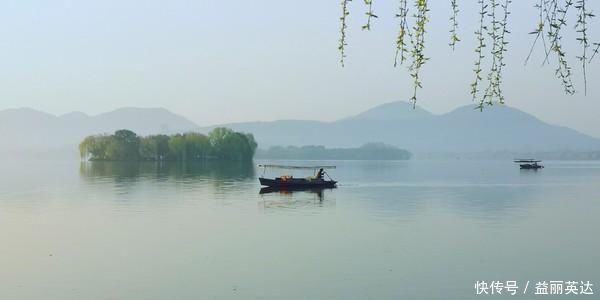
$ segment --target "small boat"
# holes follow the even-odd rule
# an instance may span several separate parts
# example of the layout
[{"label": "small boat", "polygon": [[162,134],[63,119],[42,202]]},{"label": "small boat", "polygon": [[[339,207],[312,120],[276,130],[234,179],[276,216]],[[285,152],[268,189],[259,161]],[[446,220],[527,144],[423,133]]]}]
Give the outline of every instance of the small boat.
[{"label": "small boat", "polygon": [[513,161],[519,164],[520,165],[520,169],[531,169],[536,170],[544,168],[544,166],[538,163],[541,163],[541,160],[529,159],[517,159]]},{"label": "small boat", "polygon": [[331,187],[305,187],[307,188],[299,187],[282,187],[268,186],[264,186],[266,187],[261,187],[259,194],[280,193],[286,193],[286,194],[294,192],[305,192],[318,194],[320,198],[322,198],[322,194],[325,189],[333,188]]},{"label": "small boat", "polygon": [[[264,173],[259,179],[260,185],[274,188],[287,189],[299,189],[322,188],[335,188],[338,182],[334,180],[323,170],[328,169],[334,169],[336,166],[299,166],[277,165],[257,165],[265,170],[268,168],[297,169],[313,170],[315,175],[303,178],[301,177],[294,177],[290,175],[284,175],[273,178],[265,178]],[[325,174],[328,178],[328,180],[324,178]]]}]

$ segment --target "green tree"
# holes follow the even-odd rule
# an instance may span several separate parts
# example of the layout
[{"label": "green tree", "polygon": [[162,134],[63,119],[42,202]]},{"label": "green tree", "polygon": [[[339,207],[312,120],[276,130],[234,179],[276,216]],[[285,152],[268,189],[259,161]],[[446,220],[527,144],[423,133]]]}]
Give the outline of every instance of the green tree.
[{"label": "green tree", "polygon": [[165,135],[153,135],[141,138],[140,143],[140,151],[141,159],[146,160],[165,160],[169,159],[170,154],[169,143],[169,136]]},{"label": "green tree", "polygon": [[180,160],[186,160],[187,158],[185,138],[186,137],[180,134],[177,134],[170,137],[168,144],[170,151],[170,152],[175,159]]},{"label": "green tree", "polygon": [[108,148],[108,153],[109,159],[116,160],[139,160],[139,151],[140,141],[138,136],[132,131],[123,129],[115,132],[112,137],[111,142]]},{"label": "green tree", "polygon": [[228,160],[251,160],[254,155],[257,145],[252,134],[235,132],[227,128],[215,128],[208,136],[198,133],[177,134],[172,136],[160,135],[153,135],[145,137],[141,137],[129,130],[118,130],[112,135],[99,135],[86,137],[79,145],[80,154],[82,158],[92,160],[120,160],[129,161],[148,160],[152,161],[165,160],[178,160],[183,161],[213,158]]},{"label": "green tree", "polygon": [[98,160],[104,160],[109,159],[108,152],[107,153],[108,146],[111,142],[111,137],[106,135],[87,136],[79,145],[80,155],[83,158],[88,158]]},{"label": "green tree", "polygon": [[185,133],[184,136],[186,146],[187,156],[190,159],[204,159],[210,152],[210,143],[208,137],[202,134],[196,133]]},{"label": "green tree", "polygon": [[220,127],[212,130],[209,134],[209,140],[212,147],[213,155],[221,159],[236,160],[251,160],[256,149],[257,145],[252,134],[239,133],[227,128]]},{"label": "green tree", "polygon": [[218,156],[219,153],[223,153],[225,149],[225,146],[229,137],[233,132],[231,129],[223,127],[217,127],[212,130],[208,135],[209,141],[213,151],[213,154]]}]

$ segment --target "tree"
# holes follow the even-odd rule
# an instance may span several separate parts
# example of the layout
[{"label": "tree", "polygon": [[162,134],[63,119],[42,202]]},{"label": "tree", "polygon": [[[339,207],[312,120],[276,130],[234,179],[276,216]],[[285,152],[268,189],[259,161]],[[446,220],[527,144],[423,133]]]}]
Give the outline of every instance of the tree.
[{"label": "tree", "polygon": [[209,154],[210,150],[210,145],[208,137],[202,134],[196,133],[188,133],[184,135],[186,147],[187,155],[190,159],[204,159]]},{"label": "tree", "polygon": [[173,136],[172,135],[168,143],[169,149],[171,153],[177,160],[181,160],[185,161],[187,158],[187,153],[186,149],[185,138],[182,134],[177,134]]},{"label": "tree", "polygon": [[209,134],[209,140],[212,147],[213,155],[219,158],[237,160],[247,160],[252,158],[256,149],[257,145],[252,134],[246,134],[235,132],[230,129],[222,127],[219,127],[212,130]]},{"label": "tree", "polygon": [[218,127],[212,130],[208,135],[210,144],[212,148],[212,154],[218,157],[222,157],[227,156],[226,151],[226,146],[229,137],[233,132],[230,128]]},{"label": "tree", "polygon": [[212,157],[227,160],[251,160],[255,152],[257,145],[252,134],[235,132],[227,128],[216,128],[207,135],[196,133],[175,134],[171,136],[163,135],[153,135],[145,137],[141,137],[129,130],[120,130],[109,136],[105,135],[88,136],[80,143],[79,148],[82,159],[97,160],[116,160],[131,161],[146,160],[150,161],[171,160],[189,161],[194,160],[203,160]]},{"label": "tree", "polygon": [[254,155],[256,151],[258,144],[255,139],[252,133],[245,133],[245,138],[249,148],[248,147],[249,150],[247,154],[248,157],[252,158]]},{"label": "tree", "polygon": [[114,160],[139,160],[139,149],[140,141],[137,135],[132,131],[123,129],[115,132],[111,141],[109,149],[109,157]]},{"label": "tree", "polygon": [[146,160],[163,160],[168,159],[170,154],[169,147],[169,136],[165,135],[153,135],[141,138],[140,145],[140,151],[141,159]]},{"label": "tree", "polygon": [[83,158],[88,158],[88,156],[94,159],[100,160],[104,160],[108,158],[107,150],[108,146],[111,142],[111,137],[106,135],[87,136],[79,145],[80,155]]}]

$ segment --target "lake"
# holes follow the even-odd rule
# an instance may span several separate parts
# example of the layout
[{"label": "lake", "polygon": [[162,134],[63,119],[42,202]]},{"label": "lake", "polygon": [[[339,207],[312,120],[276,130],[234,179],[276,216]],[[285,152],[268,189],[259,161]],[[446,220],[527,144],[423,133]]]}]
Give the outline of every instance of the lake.
[{"label": "lake", "polygon": [[[592,299],[600,294],[600,162],[545,162],[546,168],[539,171],[522,171],[510,161],[324,161],[316,163],[339,166],[329,174],[341,183],[338,188],[321,192],[304,192],[260,194],[257,178],[263,171],[252,164],[220,163],[182,165],[164,164],[82,163],[75,161],[14,160],[2,162],[0,179],[0,299],[482,299],[495,297],[476,294],[475,281],[517,281],[519,291],[516,296],[503,295],[499,298],[542,299],[547,297],[533,295],[535,282],[556,280],[592,281],[595,295],[574,298]],[[521,293],[529,280],[529,292]]]}]

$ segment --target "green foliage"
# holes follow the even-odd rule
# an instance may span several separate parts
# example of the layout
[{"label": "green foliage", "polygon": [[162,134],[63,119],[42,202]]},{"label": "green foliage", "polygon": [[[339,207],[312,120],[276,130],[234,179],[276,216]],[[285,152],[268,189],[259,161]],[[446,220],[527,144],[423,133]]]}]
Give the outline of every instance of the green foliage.
[{"label": "green foliage", "polygon": [[[573,5],[573,0],[567,0],[563,1],[555,0],[543,0],[533,6],[538,10],[538,23],[535,29],[529,33],[535,37],[525,63],[528,62],[535,47],[538,41],[541,39],[545,54],[543,64],[549,63],[549,57],[555,53],[557,60],[557,66],[554,74],[559,78],[563,87],[565,94],[572,95],[576,92],[571,78],[572,74],[571,68],[568,63],[566,54],[562,46],[562,31],[567,22],[567,17],[569,10]],[[546,36],[547,36],[549,45],[547,45]],[[563,2],[562,6],[560,2]]]},{"label": "green foliage", "polygon": [[185,136],[181,134],[172,135],[169,141],[168,144],[171,156],[172,157],[178,160],[183,160],[183,161],[187,160],[187,154],[186,147]]},{"label": "green foliage", "polygon": [[[476,43],[475,51],[476,55],[476,59],[474,63],[474,79],[470,86],[471,90],[472,100],[478,103],[478,108],[483,111],[484,105],[493,105],[494,101],[503,104],[505,100],[502,89],[502,72],[505,65],[504,60],[504,55],[507,51],[507,47],[506,35],[511,32],[507,29],[508,25],[509,7],[513,0],[478,0],[479,10],[479,22],[478,29],[475,31]],[[487,82],[485,89],[481,93],[480,86],[484,79],[482,75],[483,70],[482,67],[486,56],[484,51],[488,47],[488,43],[491,44],[489,55],[491,59],[489,63],[490,67],[485,78]]]},{"label": "green foliage", "polygon": [[588,50],[590,46],[590,43],[587,31],[588,29],[588,19],[594,18],[594,14],[587,10],[585,0],[577,0],[574,7],[577,11],[577,22],[575,28],[577,33],[581,34],[577,39],[582,46],[582,53],[576,58],[581,62],[582,66],[584,82],[584,94],[587,94],[587,75],[586,66],[588,62]]},{"label": "green foliage", "polygon": [[365,5],[369,8],[365,14],[367,15],[367,20],[366,24],[362,26],[362,29],[365,30],[370,30],[371,28],[371,22],[373,18],[378,18],[378,16],[374,14],[373,7],[372,9],[373,0],[364,0]]},{"label": "green foliage", "polygon": [[425,57],[424,53],[425,45],[425,41],[426,25],[429,20],[427,14],[429,12],[427,0],[415,0],[415,7],[417,11],[413,16],[415,18],[415,22],[413,26],[413,31],[408,33],[411,38],[411,43],[413,47],[411,54],[412,62],[409,68],[410,74],[413,80],[413,95],[410,99],[414,109],[416,107],[417,97],[417,90],[422,88],[422,82],[420,76],[420,70],[429,58]]},{"label": "green foliage", "polygon": [[90,157],[96,158],[102,160],[107,159],[108,155],[107,151],[108,147],[111,142],[111,137],[106,135],[97,135],[95,136],[88,136],[81,142],[79,146],[80,154],[82,159],[86,159]]},{"label": "green foliage", "polygon": [[241,133],[225,128],[215,128],[208,136],[198,133],[188,133],[169,136],[165,135],[152,135],[145,137],[139,137],[134,132],[127,130],[120,130],[111,135],[102,135],[88,136],[80,143],[79,148],[82,159],[120,161],[137,161],[141,160],[150,161],[172,160],[187,161],[211,159],[238,160],[252,160],[257,145],[252,134]]},{"label": "green foliage", "polygon": [[221,159],[229,159],[238,160],[244,157],[253,157],[257,145],[252,134],[246,134],[232,131],[231,129],[220,127],[212,130],[209,134],[208,138],[213,151],[213,155]]},{"label": "green foliage", "polygon": [[451,0],[452,15],[450,19],[451,23],[450,36],[450,41],[449,45],[454,51],[456,43],[460,41],[460,40],[457,33],[458,25],[457,17],[459,12],[458,3],[457,5],[457,0]]},{"label": "green foliage", "polygon": [[115,132],[111,137],[111,141],[108,148],[108,157],[114,160],[133,161],[139,159],[139,152],[140,140],[138,136],[132,131],[123,129]]},{"label": "green foliage", "polygon": [[486,11],[487,6],[484,0],[477,0],[480,6],[479,17],[479,28],[475,32],[477,43],[475,50],[477,57],[474,64],[474,70],[475,78],[471,86],[471,93],[473,101],[477,100],[478,95],[479,89],[478,90],[479,83],[482,79],[481,75],[482,69],[482,62],[484,57],[483,51],[486,46],[485,44],[484,29],[485,28],[484,23],[487,12]]},{"label": "green foliage", "polygon": [[[503,62],[504,54],[506,51],[506,45],[509,43],[505,41],[506,33],[510,33],[507,29],[508,16],[509,14],[508,6],[511,2],[511,0],[504,0],[502,5],[499,4],[498,0],[491,0],[489,9],[492,11],[487,15],[491,18],[490,24],[487,29],[488,31],[488,35],[492,43],[491,53],[492,59],[491,67],[487,77],[488,84],[482,98],[480,98],[479,108],[483,110],[483,104],[492,105],[495,98],[499,103],[504,104],[504,97],[501,89],[502,75],[502,70],[505,65]],[[499,19],[496,15],[499,6],[501,6],[503,12],[503,17]]]},{"label": "green foliage", "polygon": [[185,149],[187,152],[187,157],[194,160],[201,159],[208,156],[210,153],[211,149],[208,137],[205,135],[197,133],[189,133],[184,135],[186,148]]},{"label": "green foliage", "polygon": [[564,25],[566,25],[566,16],[569,9],[573,2],[567,1],[562,8],[558,6],[558,0],[551,1],[549,11],[550,11],[548,19],[549,23],[548,36],[550,40],[550,51],[546,52],[546,57],[544,63],[548,63],[548,58],[553,51],[556,55],[557,61],[557,65],[555,73],[560,80],[566,94],[571,95],[575,93],[575,90],[571,78],[571,69],[566,59],[566,54],[561,46],[562,42],[562,36],[561,31]]},{"label": "green foliage", "polygon": [[[537,12],[535,29],[529,33],[536,36],[525,62],[528,62],[539,40],[543,46],[545,55],[543,64],[550,63],[549,57],[555,56],[556,60],[555,74],[560,80],[566,94],[571,95],[576,92],[572,81],[572,70],[567,60],[567,56],[562,46],[562,31],[567,24],[569,8],[574,7],[576,40],[581,44],[581,53],[575,57],[581,64],[583,76],[584,93],[587,93],[587,66],[600,50],[600,42],[591,42],[588,31],[591,19],[595,17],[586,4],[587,0],[535,0]],[[470,85],[473,101],[478,103],[479,108],[496,103],[504,103],[505,99],[502,90],[504,59],[508,44],[507,39],[511,0],[477,0],[479,27],[474,31],[476,40],[474,70],[474,79]],[[417,100],[417,91],[423,86],[419,71],[429,58],[424,55],[426,27],[428,20],[428,0],[413,0],[414,12],[411,19],[408,18],[408,0],[399,0],[399,11],[395,16],[400,20],[398,32],[396,36],[396,52],[394,60],[394,67],[410,59],[409,71],[413,85],[411,101],[414,105]],[[460,40],[458,36],[458,0],[449,0],[452,13],[450,20],[450,46],[453,50]],[[350,14],[347,3],[352,0],[342,0],[341,33],[339,48],[341,55],[341,64],[344,65],[347,25],[347,18]],[[373,0],[363,0],[367,7],[367,23],[361,28],[369,30],[371,26],[371,18],[378,18],[373,12]],[[483,65],[489,66],[487,76],[483,76]],[[485,61],[485,49],[489,49],[489,62]],[[485,88],[480,88],[481,83],[486,83]]]},{"label": "green foliage", "polygon": [[394,67],[397,67],[398,64],[403,64],[406,59],[406,54],[409,50],[407,48],[406,37],[408,34],[409,28],[408,30],[407,19],[408,9],[406,0],[400,0],[399,12],[395,15],[400,21],[399,26],[399,30],[396,39],[396,51],[394,61]]},{"label": "green foliage", "polygon": [[166,135],[151,135],[141,139],[140,150],[140,154],[142,159],[147,160],[163,160],[169,158],[170,154],[169,143],[170,137]]},{"label": "green foliage", "polygon": [[348,3],[352,0],[343,0],[341,1],[342,11],[342,15],[340,18],[341,27],[340,30],[340,38],[339,42],[338,49],[340,52],[340,62],[342,66],[343,68],[344,66],[344,60],[346,56],[345,53],[345,47],[347,46],[346,37],[346,32],[347,26],[346,21],[349,14],[348,5]]}]

